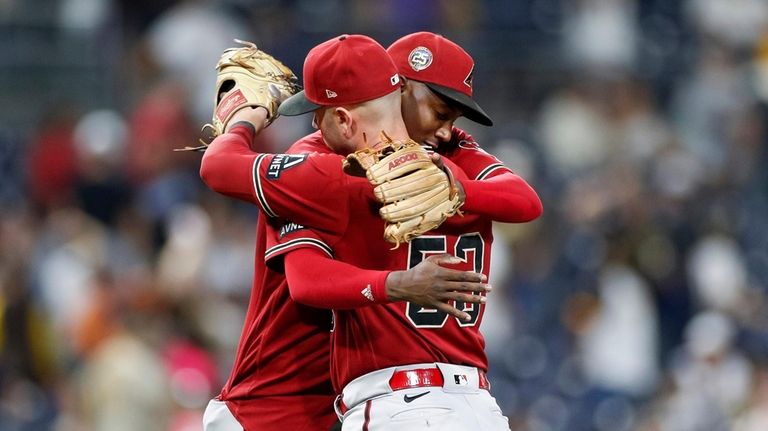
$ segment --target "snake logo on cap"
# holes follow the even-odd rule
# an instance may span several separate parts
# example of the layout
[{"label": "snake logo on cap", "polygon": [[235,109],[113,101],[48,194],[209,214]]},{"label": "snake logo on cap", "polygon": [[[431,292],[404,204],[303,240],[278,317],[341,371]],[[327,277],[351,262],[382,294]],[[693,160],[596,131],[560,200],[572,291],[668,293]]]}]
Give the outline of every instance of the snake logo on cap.
[{"label": "snake logo on cap", "polygon": [[411,51],[408,58],[409,63],[412,68],[416,71],[420,71],[425,69],[431,65],[433,58],[432,52],[426,47],[420,46]]}]

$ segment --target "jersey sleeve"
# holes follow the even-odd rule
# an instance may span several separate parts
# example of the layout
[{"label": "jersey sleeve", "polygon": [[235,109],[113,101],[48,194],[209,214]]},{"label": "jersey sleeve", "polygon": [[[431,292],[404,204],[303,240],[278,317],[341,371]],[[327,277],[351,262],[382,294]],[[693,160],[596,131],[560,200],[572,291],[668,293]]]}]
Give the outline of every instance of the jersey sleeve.
[{"label": "jersey sleeve", "polygon": [[297,302],[320,308],[339,309],[349,309],[388,302],[386,295],[386,280],[390,272],[385,270],[368,270],[359,268],[350,264],[332,259],[315,249],[309,248],[301,248],[290,252],[285,257],[285,271],[291,297]]},{"label": "jersey sleeve", "polygon": [[334,154],[313,154],[260,154],[254,159],[252,174],[253,193],[257,202],[267,216],[274,218],[284,217],[303,225],[310,225],[317,228],[322,227],[339,212],[346,212],[348,201],[347,177],[342,170],[341,158]]},{"label": "jersey sleeve", "polygon": [[537,193],[527,182],[520,177],[510,172],[505,172],[484,180],[459,180],[465,191],[465,202],[462,208],[466,212],[481,215],[495,221],[510,223],[521,223],[531,221],[539,217],[543,211],[543,206]]},{"label": "jersey sleeve", "polygon": [[256,203],[251,180],[252,174],[252,167],[256,154],[250,148],[250,143],[253,139],[255,133],[253,127],[244,123],[239,123],[231,128],[229,132],[219,135],[208,147],[203,155],[200,170],[200,177],[209,188],[224,195],[249,202]]},{"label": "jersey sleeve", "polygon": [[292,298],[299,303],[320,308],[339,309],[353,308],[372,304],[389,302],[386,296],[386,279],[391,271],[366,270],[334,259],[332,244],[334,240],[326,235],[293,222],[286,221],[280,225],[273,223],[268,224],[266,231],[267,248],[264,256],[267,266],[285,273]]},{"label": "jersey sleeve", "polygon": [[267,224],[265,233],[266,249],[264,256],[266,263],[274,267],[282,267],[282,260],[284,256],[292,251],[303,248],[311,248],[316,249],[325,255],[329,258],[334,258],[332,246],[333,238],[329,238],[329,234],[321,234],[316,231],[298,223],[282,219],[284,220],[270,220]]},{"label": "jersey sleeve", "polygon": [[462,210],[501,222],[510,223],[528,222],[537,218],[542,214],[543,208],[538,194],[524,179],[514,173],[493,155],[485,151],[465,132],[455,127],[451,146],[443,154],[448,161],[444,162],[451,169],[453,164],[465,172],[468,178],[456,177],[464,189],[466,197]]},{"label": "jersey sleeve", "polygon": [[201,166],[200,175],[210,188],[220,193],[257,204],[266,216],[272,218],[287,218],[297,223],[325,231],[339,231],[345,228],[339,215],[347,213],[350,193],[363,193],[361,182],[343,173],[341,156],[332,153],[286,154],[257,153],[251,150],[249,144],[253,137],[253,129],[238,125],[216,138],[205,152]]}]

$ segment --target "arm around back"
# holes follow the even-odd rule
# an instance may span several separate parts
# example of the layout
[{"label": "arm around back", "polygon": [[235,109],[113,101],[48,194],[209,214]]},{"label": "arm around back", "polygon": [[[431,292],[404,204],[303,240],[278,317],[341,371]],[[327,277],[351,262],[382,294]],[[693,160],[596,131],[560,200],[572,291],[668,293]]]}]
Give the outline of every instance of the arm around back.
[{"label": "arm around back", "polygon": [[251,144],[255,136],[267,125],[267,111],[262,108],[244,108],[234,114],[224,134],[217,136],[207,148],[201,161],[200,174],[201,178],[210,189],[225,195],[250,202],[254,202],[253,191],[253,164],[255,157],[260,154],[251,150]]},{"label": "arm around back", "polygon": [[485,282],[486,278],[483,274],[447,268],[443,266],[461,262],[458,258],[446,255],[432,255],[413,268],[401,271],[387,271],[367,270],[332,259],[318,249],[310,247],[293,250],[284,256],[285,273],[291,296],[294,301],[319,308],[346,309],[391,302],[406,301],[429,308],[436,308],[462,319],[469,319],[469,314],[454,307],[456,300],[468,303],[485,303],[484,294],[492,289]]},{"label": "arm around back", "polygon": [[389,302],[385,292],[385,284],[390,271],[365,270],[337,260],[332,259],[319,250],[312,248],[302,248],[289,252],[284,256],[285,272],[291,297],[297,302],[320,308],[342,309],[353,308],[372,304]]},{"label": "arm around back", "polygon": [[460,187],[460,193],[464,193],[464,203],[460,210],[487,217],[494,221],[509,223],[519,223],[531,221],[539,217],[543,211],[542,203],[537,193],[524,179],[505,168],[498,170],[496,175],[487,177],[481,180],[468,179],[466,175],[459,175],[464,171],[449,158],[437,156],[436,164],[444,166],[452,171]]},{"label": "arm around back", "polygon": [[484,215],[495,221],[510,223],[519,223],[531,221],[539,217],[543,211],[542,203],[537,193],[527,182],[517,175],[508,171],[484,180],[459,180],[465,192],[465,202],[462,208],[468,212]]}]

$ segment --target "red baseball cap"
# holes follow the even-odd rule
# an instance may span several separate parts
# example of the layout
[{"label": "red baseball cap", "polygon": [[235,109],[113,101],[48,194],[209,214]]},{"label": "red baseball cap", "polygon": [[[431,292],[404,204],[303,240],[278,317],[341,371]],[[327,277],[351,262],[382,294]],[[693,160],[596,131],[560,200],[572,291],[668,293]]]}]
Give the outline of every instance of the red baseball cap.
[{"label": "red baseball cap", "polygon": [[440,35],[429,32],[416,32],[403,37],[394,42],[387,50],[397,67],[400,74],[407,78],[422,82],[435,92],[459,105],[465,117],[482,125],[493,126],[492,120],[477,103],[472,97],[473,90],[472,85],[474,69],[474,62],[471,56],[460,46]]},{"label": "red baseball cap", "polygon": [[285,100],[278,108],[279,114],[289,116],[304,114],[324,106],[337,106],[355,104],[379,98],[400,88],[400,78],[396,67],[384,47],[369,37],[362,35],[345,35],[334,38],[318,45],[309,52],[304,62],[303,73],[304,90]]}]

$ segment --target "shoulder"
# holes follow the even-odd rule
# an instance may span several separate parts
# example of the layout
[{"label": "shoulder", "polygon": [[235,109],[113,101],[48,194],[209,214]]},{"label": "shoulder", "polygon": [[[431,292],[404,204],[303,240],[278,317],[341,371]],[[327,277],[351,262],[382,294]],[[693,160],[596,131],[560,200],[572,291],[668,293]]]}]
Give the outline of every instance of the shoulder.
[{"label": "shoulder", "polygon": [[325,153],[332,154],[331,150],[325,145],[320,131],[316,131],[300,139],[290,146],[286,153],[298,154],[301,153]]},{"label": "shoulder", "polygon": [[473,137],[469,133],[462,129],[455,126],[452,129],[452,141],[454,141],[458,144],[463,142],[472,144],[477,145]]},{"label": "shoulder", "polygon": [[484,151],[473,137],[467,132],[460,128],[454,127],[452,133],[452,139],[451,139],[453,146],[459,150]]},{"label": "shoulder", "polygon": [[340,174],[342,161],[343,157],[331,151],[325,143],[320,131],[316,131],[300,139],[293,144],[283,154],[276,154],[271,158],[267,172],[267,177],[271,179],[275,179],[279,177],[280,172],[290,167],[303,166],[296,172],[302,172],[302,175],[310,175],[307,171],[307,167],[312,174],[325,176],[336,173]]},{"label": "shoulder", "polygon": [[482,149],[472,136],[464,130],[454,126],[452,130],[452,135],[450,141],[441,144],[436,152],[449,157],[469,151],[483,151]]},{"label": "shoulder", "polygon": [[466,172],[469,178],[478,180],[486,178],[499,169],[506,169],[501,161],[492,154],[484,150],[469,133],[454,126],[452,130],[452,139],[448,142],[440,145],[437,152],[452,161]]}]

